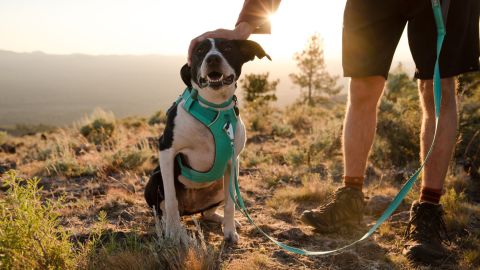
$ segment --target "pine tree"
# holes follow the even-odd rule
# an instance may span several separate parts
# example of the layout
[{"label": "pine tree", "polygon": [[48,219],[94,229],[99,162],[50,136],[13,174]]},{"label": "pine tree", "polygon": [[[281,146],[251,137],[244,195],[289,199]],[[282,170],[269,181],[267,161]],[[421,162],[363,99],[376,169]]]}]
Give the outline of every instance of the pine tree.
[{"label": "pine tree", "polygon": [[263,105],[267,105],[271,102],[277,100],[276,93],[276,88],[279,82],[279,79],[271,81],[268,81],[269,73],[265,73],[263,74],[246,74],[244,78],[240,81],[243,92],[244,100],[247,104],[251,105],[253,104],[262,106]]},{"label": "pine tree", "polygon": [[330,97],[340,93],[341,87],[337,85],[338,76],[331,76],[326,69],[325,59],[324,61],[323,43],[319,34],[314,34],[309,39],[305,49],[295,54],[294,58],[300,71],[299,73],[293,73],[289,75],[293,83],[297,85],[302,89],[306,88],[307,90],[305,98],[309,105],[313,105],[319,98],[327,96]]}]

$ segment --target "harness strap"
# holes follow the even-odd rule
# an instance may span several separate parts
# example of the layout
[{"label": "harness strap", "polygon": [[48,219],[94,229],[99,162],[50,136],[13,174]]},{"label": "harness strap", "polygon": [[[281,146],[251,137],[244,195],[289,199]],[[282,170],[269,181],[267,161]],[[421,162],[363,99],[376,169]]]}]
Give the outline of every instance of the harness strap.
[{"label": "harness strap", "polygon": [[310,251],[303,249],[290,246],[276,240],[258,227],[250,216],[242,198],[239,187],[237,172],[237,159],[232,140],[232,148],[233,150],[231,172],[229,188],[230,195],[235,204],[238,209],[256,229],[275,244],[284,249],[295,254],[311,256],[332,254],[346,249],[370,237],[391,215],[398,207],[402,201],[411,189],[418,178],[430,156],[436,140],[440,115],[440,107],[442,95],[441,86],[441,81],[439,63],[439,59],[441,50],[446,32],[442,16],[442,9],[439,0],[431,0],[437,31],[436,58],[434,74],[434,93],[435,115],[435,130],[432,143],[422,164],[403,186],[399,192],[387,208],[377,220],[375,224],[371,227],[369,231],[359,239],[345,246],[333,250],[321,251]]},{"label": "harness strap", "polygon": [[[205,101],[200,101],[201,97],[196,90],[187,88],[177,101],[177,105],[183,100],[182,106],[188,113],[199,121],[209,130],[213,137],[215,150],[214,154],[214,158],[212,166],[208,171],[204,172],[197,171],[186,165],[182,160],[181,155],[177,155],[176,159],[179,165],[182,175],[191,181],[199,183],[211,182],[221,179],[227,168],[227,162],[231,159],[232,151],[230,147],[230,139],[228,135],[224,133],[225,126],[229,126],[234,133],[236,127],[237,119],[234,107],[228,108],[234,100],[233,97],[223,104],[216,104]],[[200,102],[208,104],[201,105]]]}]

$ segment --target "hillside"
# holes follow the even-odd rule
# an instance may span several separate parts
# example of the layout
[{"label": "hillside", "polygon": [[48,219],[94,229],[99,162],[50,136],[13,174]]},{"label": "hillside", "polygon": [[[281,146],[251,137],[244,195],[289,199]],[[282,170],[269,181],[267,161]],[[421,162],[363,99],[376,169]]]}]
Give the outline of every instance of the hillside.
[{"label": "hillside", "polygon": [[[200,215],[181,218],[189,233],[187,246],[175,245],[161,233],[161,224],[156,224],[152,213],[143,201],[143,190],[150,173],[157,163],[156,141],[164,126],[164,117],[160,114],[148,120],[134,117],[116,118],[110,113],[98,111],[74,127],[60,129],[47,133],[18,137],[0,134],[0,171],[4,184],[11,176],[4,171],[12,168],[17,170],[17,176],[27,178],[39,175],[42,199],[61,200],[54,210],[59,214],[59,227],[67,235],[53,254],[61,254],[63,268],[100,269],[413,269],[402,254],[402,238],[408,218],[409,204],[418,197],[419,185],[412,191],[393,217],[369,239],[337,255],[312,257],[294,255],[280,249],[263,237],[237,212],[236,217],[243,226],[239,231],[240,241],[237,246],[228,246],[222,242],[223,234],[219,225],[203,221]],[[342,172],[340,146],[340,137],[344,105],[328,102],[313,108],[297,105],[286,108],[242,109],[242,115],[248,127],[248,139],[246,149],[241,155],[240,180],[241,189],[253,217],[263,230],[285,243],[313,250],[326,250],[342,246],[362,236],[398,190],[405,178],[418,165],[418,161],[391,164],[398,153],[391,145],[400,146],[393,138],[386,140],[385,133],[379,134],[368,169],[366,193],[368,204],[363,226],[333,234],[318,234],[299,220],[301,211],[319,206],[340,185]],[[480,267],[480,206],[475,202],[478,180],[478,167],[472,171],[454,159],[442,202],[447,212],[446,221],[451,240],[450,255],[438,266],[421,269],[472,269]],[[37,258],[45,258],[46,243],[53,243],[48,234],[41,236],[46,238],[31,242],[29,262]],[[409,124],[398,117],[392,117],[398,125]],[[0,200],[13,197],[0,191]],[[22,229],[14,234],[21,238]],[[27,212],[32,219],[36,212]],[[391,120],[381,118],[380,124]],[[46,222],[44,216],[36,219]]]},{"label": "hillside", "polygon": [[[92,111],[98,107],[112,111],[119,117],[133,116],[148,116],[161,109],[165,110],[182,90],[184,86],[179,77],[179,70],[185,62],[185,56],[139,55],[86,55],[82,54],[64,55],[53,55],[40,52],[20,53],[0,50],[0,127],[11,126],[18,124],[39,125],[67,125],[81,118],[84,114]],[[269,71],[270,77],[280,79],[277,91],[278,100],[277,105],[281,107],[290,104],[299,94],[298,88],[293,86],[288,75],[296,70],[295,63],[290,59],[274,59],[274,63],[266,60],[250,62],[243,67],[243,74]],[[341,64],[339,60],[329,59],[327,64],[330,74],[341,74]],[[347,80],[340,80],[344,86]]]}]

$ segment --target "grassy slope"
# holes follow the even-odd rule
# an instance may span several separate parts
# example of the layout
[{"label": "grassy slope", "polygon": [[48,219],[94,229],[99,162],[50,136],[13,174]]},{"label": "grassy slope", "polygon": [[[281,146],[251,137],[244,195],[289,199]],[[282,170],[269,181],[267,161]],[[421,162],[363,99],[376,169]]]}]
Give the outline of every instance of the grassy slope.
[{"label": "grassy slope", "polygon": [[[84,121],[85,125],[103,117],[116,126],[112,135],[96,146],[80,134],[80,128],[58,130],[43,137],[39,134],[15,138],[3,136],[0,142],[16,145],[16,154],[0,153],[0,162],[15,161],[20,175],[28,177],[42,176],[43,196],[54,199],[65,195],[60,212],[61,225],[66,227],[73,234],[71,242],[84,242],[96,227],[99,213],[105,211],[106,219],[101,240],[83,268],[98,269],[131,269],[168,268],[163,258],[171,258],[172,248],[165,249],[166,242],[157,241],[153,216],[143,200],[143,188],[157,160],[154,141],[163,128],[162,122],[150,127],[144,119],[129,119],[115,120],[111,114],[99,113]],[[375,218],[372,214],[382,208],[378,195],[393,196],[402,182],[393,180],[399,175],[392,170],[381,170],[374,164],[370,164],[366,192],[370,199],[370,212],[365,217],[366,226],[349,231],[325,235],[316,233],[301,223],[299,216],[302,211],[318,206],[340,183],[342,169],[339,138],[341,113],[336,116],[327,115],[320,109],[301,108],[296,110],[279,111],[272,110],[268,119],[258,112],[242,111],[244,118],[250,123],[246,150],[242,153],[240,182],[242,191],[254,220],[269,234],[288,244],[314,250],[327,250],[344,245],[362,236]],[[294,255],[284,252],[263,237],[237,211],[236,216],[243,226],[239,231],[241,239],[237,246],[224,246],[222,242],[223,234],[219,225],[202,221],[200,216],[182,218],[187,230],[197,235],[199,231],[193,220],[198,220],[209,250],[208,257],[203,249],[187,249],[181,260],[187,269],[410,269],[402,253],[402,237],[408,217],[406,210],[419,193],[417,187],[400,208],[398,214],[369,239],[340,254],[322,257],[307,257]],[[480,208],[459,192],[471,186],[470,179],[457,168],[453,168],[447,184],[450,189],[444,199],[452,241],[451,254],[440,266],[446,269],[469,269],[480,266]],[[174,269],[179,263],[169,265]]]}]

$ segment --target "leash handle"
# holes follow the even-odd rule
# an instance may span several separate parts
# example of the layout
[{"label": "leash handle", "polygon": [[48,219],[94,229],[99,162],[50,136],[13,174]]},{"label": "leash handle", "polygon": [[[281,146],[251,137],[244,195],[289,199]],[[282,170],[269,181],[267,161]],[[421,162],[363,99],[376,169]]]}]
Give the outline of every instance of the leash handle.
[{"label": "leash handle", "polygon": [[232,145],[233,153],[231,163],[231,170],[229,188],[229,193],[237,208],[257,230],[274,243],[285,250],[300,255],[315,256],[332,254],[346,249],[370,237],[391,215],[398,207],[402,201],[411,189],[419,176],[430,157],[436,140],[440,115],[440,111],[442,95],[440,70],[439,65],[439,61],[441,50],[446,33],[445,26],[442,15],[442,9],[439,0],[432,0],[432,7],[434,15],[437,32],[436,57],[433,82],[434,86],[435,122],[435,131],[432,143],[422,164],[403,186],[399,192],[387,208],[377,220],[367,233],[359,239],[345,246],[333,250],[321,251],[310,251],[303,249],[290,246],[276,240],[258,227],[250,216],[244,202],[240,192],[237,174],[237,159],[234,146]]}]

